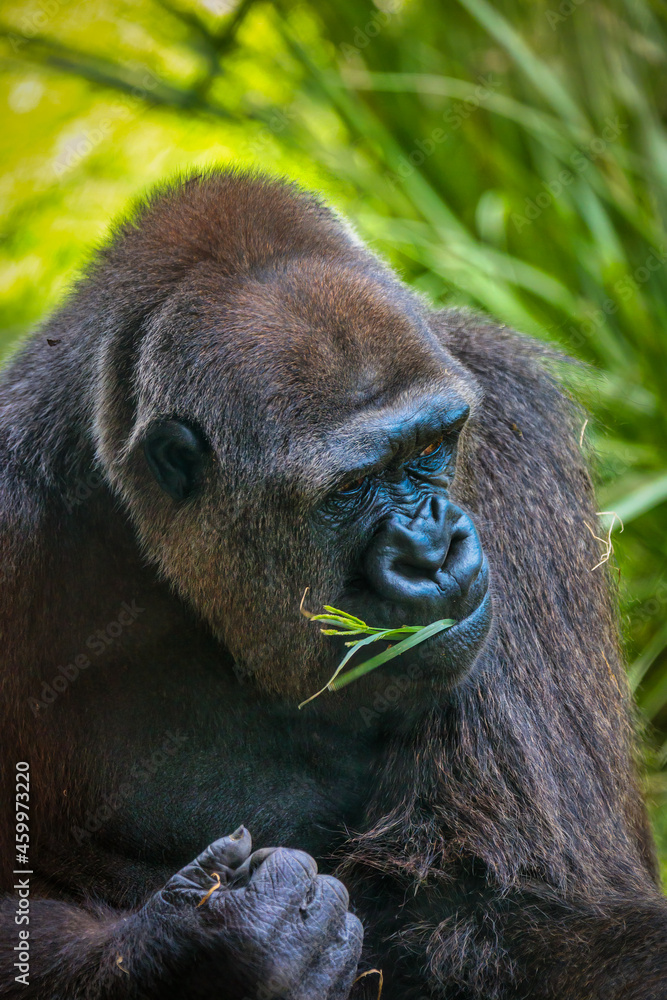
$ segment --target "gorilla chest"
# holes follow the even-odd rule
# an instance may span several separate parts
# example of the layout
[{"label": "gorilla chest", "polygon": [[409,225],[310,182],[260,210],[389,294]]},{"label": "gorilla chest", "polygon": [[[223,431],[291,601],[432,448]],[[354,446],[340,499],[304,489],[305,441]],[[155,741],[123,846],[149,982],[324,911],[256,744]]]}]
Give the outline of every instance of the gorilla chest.
[{"label": "gorilla chest", "polygon": [[273,845],[296,846],[322,859],[335,847],[345,828],[363,823],[364,808],[370,794],[376,748],[359,735],[358,727],[349,731],[325,722],[316,715],[259,706],[248,712],[248,706],[231,704],[226,712],[195,711],[178,715],[172,727],[165,723],[165,714],[153,723],[153,738],[146,741],[146,718],[140,743],[147,751],[141,752],[126,739],[118,742],[114,758],[124,760],[120,770],[129,776],[120,807],[105,825],[102,837],[117,845],[123,841],[133,853],[139,843],[147,857],[170,857],[175,864],[194,855],[207,844],[244,824],[251,832],[256,847]]}]

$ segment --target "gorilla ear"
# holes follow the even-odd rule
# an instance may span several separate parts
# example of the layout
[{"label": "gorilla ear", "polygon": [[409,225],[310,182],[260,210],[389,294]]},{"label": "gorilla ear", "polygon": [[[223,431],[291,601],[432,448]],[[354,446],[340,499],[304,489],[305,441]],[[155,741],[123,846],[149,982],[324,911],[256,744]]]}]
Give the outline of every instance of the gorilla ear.
[{"label": "gorilla ear", "polygon": [[178,420],[159,420],[150,425],[143,442],[144,454],[152,473],[160,487],[175,500],[184,500],[193,493],[202,482],[207,447],[200,433]]}]

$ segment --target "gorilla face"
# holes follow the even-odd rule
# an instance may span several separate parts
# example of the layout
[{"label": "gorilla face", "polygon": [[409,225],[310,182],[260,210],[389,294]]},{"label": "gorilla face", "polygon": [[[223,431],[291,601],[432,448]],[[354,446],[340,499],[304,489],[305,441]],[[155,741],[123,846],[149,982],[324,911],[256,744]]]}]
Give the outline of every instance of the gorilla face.
[{"label": "gorilla face", "polygon": [[424,400],[415,412],[399,414],[389,409],[377,429],[376,452],[370,464],[351,465],[347,479],[331,494],[322,509],[321,518],[329,531],[339,532],[351,522],[363,523],[364,542],[354,552],[347,579],[334,604],[376,626],[389,627],[403,624],[424,625],[442,618],[453,618],[457,625],[407,652],[393,669],[401,669],[411,662],[439,675],[443,685],[450,686],[462,678],[475,660],[490,625],[489,570],[474,523],[467,512],[451,501],[449,490],[455,474],[458,439],[469,415],[469,407],[456,393]]},{"label": "gorilla face", "polygon": [[[261,685],[302,698],[331,674],[344,650],[337,640],[323,636],[299,616],[300,597],[308,586],[311,610],[331,603],[377,626],[422,625],[447,617],[457,624],[368,677],[386,684],[391,673],[417,665],[416,684],[443,692],[463,679],[477,658],[490,625],[489,571],[471,515],[451,497],[459,483],[457,455],[466,440],[478,393],[474,380],[431,331],[428,310],[394,279],[313,261],[296,261],[221,287],[214,279],[206,298],[206,335],[192,323],[203,315],[186,288],[144,343],[149,391],[168,336],[184,360],[185,376],[165,371],[162,379],[174,387],[170,401],[145,399],[142,407],[150,414],[141,434],[143,460],[163,498],[142,520],[151,526],[143,541],[182,593],[210,623],[235,660]],[[193,395],[187,357],[194,357],[203,375]]]}]

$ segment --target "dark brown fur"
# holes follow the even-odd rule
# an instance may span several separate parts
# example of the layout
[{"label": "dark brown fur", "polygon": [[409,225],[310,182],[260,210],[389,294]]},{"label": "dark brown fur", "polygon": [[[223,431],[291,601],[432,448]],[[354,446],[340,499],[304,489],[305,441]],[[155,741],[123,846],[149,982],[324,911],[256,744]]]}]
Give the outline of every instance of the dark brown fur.
[{"label": "dark brown fur", "polygon": [[[633,763],[632,711],[618,644],[615,607],[592,533],[596,507],[577,437],[582,417],[549,373],[546,352],[530,340],[456,312],[430,312],[321,205],[289,187],[232,174],[215,174],[166,191],[117,232],[69,301],[9,365],[0,388],[0,471],[3,584],[0,589],[6,717],[2,724],[3,760],[29,760],[34,784],[31,826],[35,892],[64,901],[35,907],[34,982],[26,996],[135,996],[114,969],[97,981],[108,911],[56,909],[89,896],[115,907],[136,906],[226,824],[206,795],[192,807],[188,837],[176,844],[152,818],[136,836],[155,839],[153,855],[140,848],[119,862],[128,828],[110,826],[77,849],[70,829],[159,734],[187,719],[193,775],[212,752],[234,684],[233,661],[253,676],[242,686],[249,742],[268,740],[266,788],[289,781],[300,761],[274,763],[283,745],[261,729],[272,698],[289,703],[311,691],[330,669],[323,640],[294,613],[305,585],[312,586],[313,607],[336,594],[353,537],[322,546],[310,532],[307,511],[330,487],[328,431],[346,405],[451,379],[474,408],[462,445],[452,496],[474,514],[492,571],[494,630],[470,679],[424,716],[367,747],[360,707],[373,711],[379,687],[355,690],[311,714],[310,727],[322,726],[322,801],[350,794],[350,812],[321,820],[331,833],[308,842],[308,797],[319,795],[317,780],[301,794],[287,791],[283,815],[250,823],[255,804],[236,793],[248,813],[234,817],[260,837],[280,837],[325,859],[334,854],[367,933],[368,958],[385,968],[388,1000],[408,997],[650,1000],[667,996],[667,906],[658,888],[653,848]],[[154,414],[183,414],[208,430],[213,453],[201,502],[176,508],[148,478],[138,442]],[[28,703],[122,602],[136,597],[144,616],[52,705],[35,716]],[[157,776],[152,801],[186,800],[190,789]],[[72,490],[99,468],[101,483],[73,505]],[[447,351],[446,373],[432,369],[432,343]],[[13,856],[13,829],[3,828],[3,858]],[[12,968],[3,971],[0,992],[12,995]],[[3,941],[14,937],[11,899]]]}]

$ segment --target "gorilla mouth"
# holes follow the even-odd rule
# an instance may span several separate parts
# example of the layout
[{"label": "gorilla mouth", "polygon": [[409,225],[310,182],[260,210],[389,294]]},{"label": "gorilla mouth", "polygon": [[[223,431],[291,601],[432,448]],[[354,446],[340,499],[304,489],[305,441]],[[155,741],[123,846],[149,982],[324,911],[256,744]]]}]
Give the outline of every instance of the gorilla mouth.
[{"label": "gorilla mouth", "polygon": [[[455,574],[448,572],[453,581],[448,588],[440,586],[434,589],[428,601],[423,602],[408,621],[405,605],[388,600],[368,586],[368,582],[358,578],[346,588],[340,600],[342,607],[377,627],[390,628],[405,624],[425,626],[442,618],[455,618],[455,624],[411,648],[371,673],[370,677],[389,677],[409,671],[410,680],[443,684],[449,688],[455,686],[467,676],[480,653],[490,629],[492,618],[492,602],[489,587],[489,574],[487,560],[482,556],[480,567],[465,590],[457,584]],[[367,655],[356,655],[349,666],[356,665],[394,644],[380,640],[362,651]],[[340,640],[334,640],[337,647]]]}]

